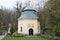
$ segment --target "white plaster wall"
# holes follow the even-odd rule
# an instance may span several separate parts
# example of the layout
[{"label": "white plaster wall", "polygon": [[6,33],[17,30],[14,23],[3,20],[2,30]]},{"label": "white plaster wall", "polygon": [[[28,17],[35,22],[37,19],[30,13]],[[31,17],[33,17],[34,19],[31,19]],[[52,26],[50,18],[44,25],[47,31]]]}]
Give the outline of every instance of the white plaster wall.
[{"label": "white plaster wall", "polygon": [[[29,34],[29,29],[32,28],[33,30],[33,34],[39,34],[41,32],[39,31],[38,33],[38,26],[40,26],[39,21],[38,23],[37,19],[22,19],[24,20],[19,20],[18,23],[18,33],[27,34]],[[30,23],[34,23],[34,27],[28,27],[29,22]],[[21,30],[20,26],[21,28],[22,26],[22,32],[19,30]]]}]

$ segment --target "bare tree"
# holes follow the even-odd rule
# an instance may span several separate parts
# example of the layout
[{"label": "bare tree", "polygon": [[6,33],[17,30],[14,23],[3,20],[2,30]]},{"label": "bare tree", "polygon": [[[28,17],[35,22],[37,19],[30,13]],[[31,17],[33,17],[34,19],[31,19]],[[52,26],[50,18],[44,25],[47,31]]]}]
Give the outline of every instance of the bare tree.
[{"label": "bare tree", "polygon": [[[41,8],[40,3],[38,3],[38,7],[39,5],[37,15],[38,15],[40,23],[41,29],[41,33],[43,33],[43,29],[45,28],[46,22],[47,13],[46,12],[45,7],[43,8]],[[46,4],[46,3],[45,2],[45,4]]]},{"label": "bare tree", "polygon": [[27,7],[27,3],[25,3],[25,6],[23,6],[21,1],[20,4],[17,0],[16,5],[16,7],[14,7],[16,10],[16,12],[19,18],[21,16],[21,12]]}]

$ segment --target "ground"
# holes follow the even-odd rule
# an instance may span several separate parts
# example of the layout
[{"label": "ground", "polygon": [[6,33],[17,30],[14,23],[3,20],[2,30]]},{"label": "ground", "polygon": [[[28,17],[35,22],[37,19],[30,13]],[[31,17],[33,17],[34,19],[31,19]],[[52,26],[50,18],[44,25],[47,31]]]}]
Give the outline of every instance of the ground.
[{"label": "ground", "polygon": [[0,40],[4,38],[7,34],[6,32],[5,35],[0,35]]},{"label": "ground", "polygon": [[39,36],[35,36],[23,37],[15,37],[7,35],[3,40],[48,40],[50,39],[43,38]]},{"label": "ground", "polygon": [[4,35],[0,35],[0,40],[4,38]]}]

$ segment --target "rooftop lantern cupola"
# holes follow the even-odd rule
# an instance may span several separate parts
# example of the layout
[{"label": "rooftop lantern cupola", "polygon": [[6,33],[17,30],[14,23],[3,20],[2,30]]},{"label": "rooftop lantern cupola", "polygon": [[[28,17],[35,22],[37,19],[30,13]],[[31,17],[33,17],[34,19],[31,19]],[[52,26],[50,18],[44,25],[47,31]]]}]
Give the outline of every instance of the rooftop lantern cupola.
[{"label": "rooftop lantern cupola", "polygon": [[29,0],[29,4],[28,5],[21,13],[21,15],[19,19],[17,20],[22,19],[32,19],[30,18],[34,19],[38,19],[38,16],[36,15],[36,11],[33,7],[33,5],[32,7],[30,2],[32,1]]}]

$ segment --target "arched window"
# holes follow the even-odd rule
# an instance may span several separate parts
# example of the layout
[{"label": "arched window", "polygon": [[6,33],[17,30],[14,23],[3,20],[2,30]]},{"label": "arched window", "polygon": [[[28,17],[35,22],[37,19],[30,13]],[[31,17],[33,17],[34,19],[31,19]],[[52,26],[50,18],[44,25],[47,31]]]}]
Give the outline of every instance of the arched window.
[{"label": "arched window", "polygon": [[22,31],[22,26],[21,28],[21,33]]},{"label": "arched window", "polygon": [[38,32],[40,32],[40,26],[38,26]]}]

